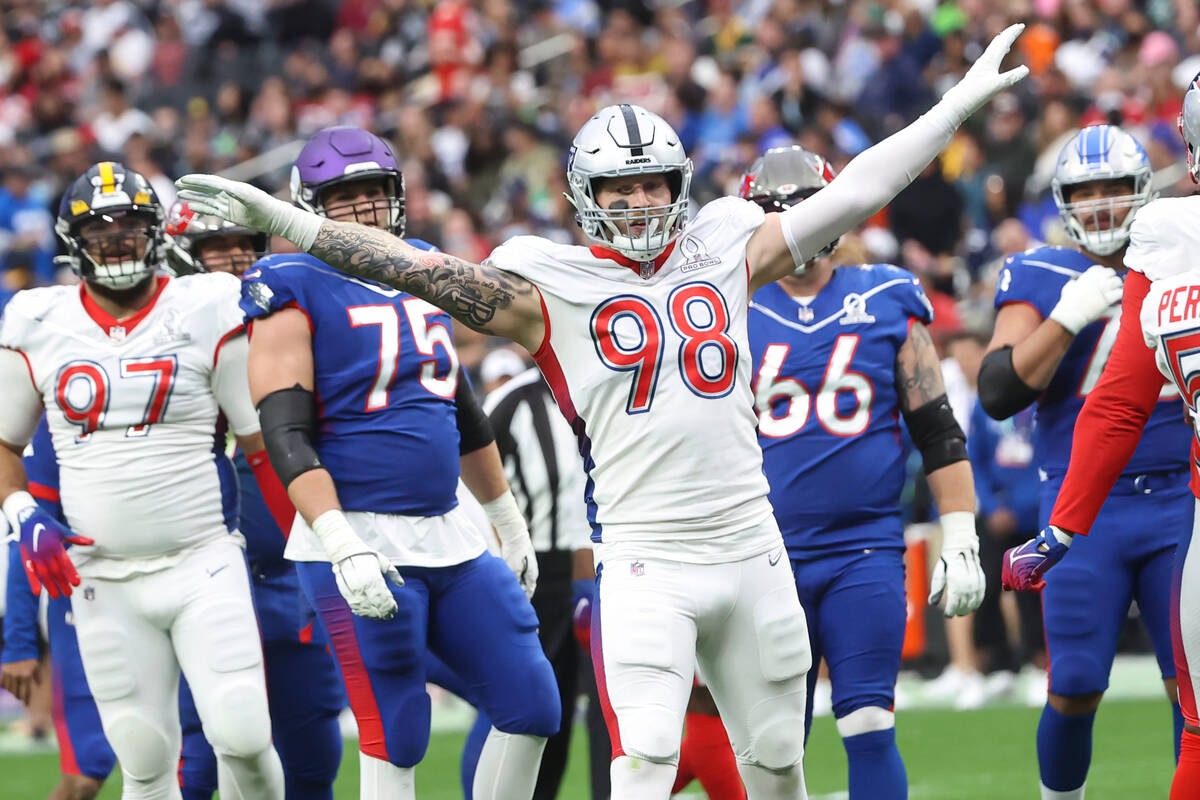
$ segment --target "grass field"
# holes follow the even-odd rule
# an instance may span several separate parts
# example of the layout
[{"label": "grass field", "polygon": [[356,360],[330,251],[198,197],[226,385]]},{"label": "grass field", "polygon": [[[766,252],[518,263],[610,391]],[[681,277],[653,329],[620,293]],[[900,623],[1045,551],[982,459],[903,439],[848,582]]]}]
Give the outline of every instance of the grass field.
[{"label": "grass field", "polygon": [[[934,711],[901,711],[897,717],[900,746],[908,767],[911,797],[932,800],[1016,800],[1038,797],[1034,739],[1039,710],[1020,707],[1000,707],[970,712]],[[1169,711],[1162,701],[1113,701],[1103,705],[1097,719],[1093,761],[1088,786],[1088,800],[1137,800],[1166,797],[1172,773]],[[805,761],[810,794],[815,800],[845,797],[845,758],[831,718],[817,719]],[[458,781],[458,759],[463,733],[439,733],[434,736],[425,762],[417,769],[417,787],[420,800],[455,800],[461,797]],[[42,800],[56,781],[57,759],[49,755],[26,756],[0,755],[0,797],[4,800]],[[588,799],[586,756],[578,738],[560,797],[567,800]],[[358,764],[349,741],[336,789],[337,800],[356,800]],[[100,798],[118,800],[120,779],[114,776]]]}]

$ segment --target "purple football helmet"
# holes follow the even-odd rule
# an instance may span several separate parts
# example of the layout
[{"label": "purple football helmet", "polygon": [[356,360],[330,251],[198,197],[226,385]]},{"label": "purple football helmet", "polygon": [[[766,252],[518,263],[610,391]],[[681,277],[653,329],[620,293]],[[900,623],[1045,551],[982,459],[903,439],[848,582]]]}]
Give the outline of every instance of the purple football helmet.
[{"label": "purple football helmet", "polygon": [[367,179],[381,179],[385,197],[352,204],[355,221],[375,226],[378,211],[386,210],[387,230],[398,236],[403,236],[405,224],[404,207],[404,182],[393,150],[385,140],[363,129],[352,126],[336,126],[320,130],[309,138],[292,168],[290,186],[293,202],[300,207],[323,216],[329,216],[324,197],[325,191],[338,184]]}]

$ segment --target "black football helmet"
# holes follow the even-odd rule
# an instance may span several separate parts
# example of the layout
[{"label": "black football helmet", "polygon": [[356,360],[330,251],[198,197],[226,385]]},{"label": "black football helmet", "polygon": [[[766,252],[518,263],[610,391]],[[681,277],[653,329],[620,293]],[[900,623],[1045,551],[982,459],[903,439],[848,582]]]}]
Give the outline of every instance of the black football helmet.
[{"label": "black football helmet", "polygon": [[[176,201],[168,212],[164,229],[166,270],[176,276],[198,272],[221,271],[225,268],[238,275],[250,267],[254,261],[266,254],[268,243],[268,235],[229,222],[213,215],[197,214],[183,201]],[[224,236],[246,236],[255,255],[239,272],[235,264],[206,264],[200,254],[199,244],[205,240]]]},{"label": "black football helmet", "polygon": [[[66,246],[68,264],[83,280],[114,290],[128,289],[141,283],[161,265],[163,245],[162,227],[164,211],[153,189],[145,177],[117,162],[106,161],[95,164],[73,182],[62,198],[55,227],[56,233]],[[110,223],[107,230],[94,233],[95,223]]]}]

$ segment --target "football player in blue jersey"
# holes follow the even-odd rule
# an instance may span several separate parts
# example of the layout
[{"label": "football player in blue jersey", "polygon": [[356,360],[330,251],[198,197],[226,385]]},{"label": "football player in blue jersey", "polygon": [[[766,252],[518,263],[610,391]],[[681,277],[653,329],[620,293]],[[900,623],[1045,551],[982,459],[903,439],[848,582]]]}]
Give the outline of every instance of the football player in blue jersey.
[{"label": "football player in blue jersey", "polygon": [[[555,680],[536,635],[537,619],[527,598],[536,584],[536,563],[525,522],[506,483],[490,427],[459,368],[448,315],[420,298],[333,269],[309,254],[269,256],[243,278],[243,307],[251,327],[250,384],[269,441],[268,452],[299,513],[285,554],[298,563],[300,582],[332,642],[360,732],[361,798],[414,798],[412,767],[423,757],[429,738],[430,702],[426,690],[426,646],[472,689],[493,726],[480,755],[472,791],[476,800],[518,800],[531,797],[545,740],[559,728],[561,713]],[[315,133],[301,152],[292,173],[291,192],[296,205],[332,219],[353,221],[403,235],[403,181],[391,148],[380,138],[358,128],[336,127]],[[455,491],[460,470],[463,480],[483,505],[500,541],[502,560],[487,554],[483,538],[457,506]]]},{"label": "football player in blue jersey", "polygon": [[[288,800],[320,800],[332,797],[332,788],[342,756],[342,740],[337,718],[345,703],[338,672],[322,632],[314,626],[314,615],[299,587],[295,566],[284,558],[284,547],[295,511],[276,483],[264,496],[254,475],[265,465],[265,450],[248,456],[238,448],[233,458],[239,484],[239,529],[246,539],[254,602],[262,635],[274,742],[283,764]],[[192,213],[186,204],[176,202],[165,222],[166,265],[176,275],[194,272],[228,272],[240,278],[266,249],[266,237],[216,218]],[[181,693],[181,721],[184,735],[179,774],[184,800],[210,799],[216,789],[216,762],[185,684]]]},{"label": "football player in blue jersey", "polygon": [[[1036,456],[1042,475],[1040,522],[1045,526],[1068,465],[1077,415],[1105,366],[1119,327],[1124,255],[1134,214],[1153,198],[1151,165],[1141,144],[1117,126],[1087,126],[1067,142],[1059,156],[1052,190],[1072,248],[1043,247],[1008,257],[999,275],[995,300],[998,311],[993,337],[979,377],[980,402],[990,416],[1003,420],[1036,401]],[[1076,537],[1073,555],[1044,582],[1043,611],[1049,669],[1049,696],[1038,727],[1037,744],[1043,798],[1082,798],[1089,765],[1094,715],[1106,688],[1117,642],[1132,600],[1136,600],[1154,646],[1166,690],[1174,710],[1176,747],[1182,727],[1171,648],[1169,614],[1172,562],[1179,530],[1190,530],[1193,508],[1188,486],[1188,441],[1176,431],[1182,412],[1179,396],[1168,388],[1163,392],[1134,455],[1095,522],[1095,536]]]},{"label": "football player in blue jersey", "polygon": [[[907,778],[895,739],[893,705],[906,619],[903,526],[899,501],[905,477],[900,421],[902,415],[918,450],[941,514],[943,545],[932,583],[930,603],[944,602],[946,616],[968,614],[982,602],[984,584],[974,520],[975,498],[964,434],[951,413],[935,349],[925,326],[932,320],[933,310],[913,274],[891,265],[833,266],[834,241],[812,261],[797,265],[795,273],[757,291],[752,298],[749,325],[759,431],[772,504],[781,529],[808,624],[814,663],[823,656],[829,665],[836,723],[847,754],[851,800],[907,797]],[[823,159],[796,145],[768,150],[743,177],[741,194],[771,211],[784,210],[831,182],[834,173]],[[818,671],[809,671],[810,698]],[[811,726],[811,702],[805,724]]]}]

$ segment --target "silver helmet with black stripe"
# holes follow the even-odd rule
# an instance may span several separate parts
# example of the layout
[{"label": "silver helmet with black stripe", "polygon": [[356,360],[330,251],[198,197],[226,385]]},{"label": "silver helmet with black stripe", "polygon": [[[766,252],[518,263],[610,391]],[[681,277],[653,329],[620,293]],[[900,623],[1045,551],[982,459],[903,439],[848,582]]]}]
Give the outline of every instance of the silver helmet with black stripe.
[{"label": "silver helmet with black stripe", "polygon": [[[661,117],[639,106],[623,104],[604,107],[579,130],[570,149],[567,168],[568,198],[576,208],[578,221],[587,237],[634,260],[649,261],[660,255],[681,232],[685,224],[693,166],[673,128]],[[638,208],[603,209],[596,202],[596,181],[600,178],[663,174],[671,191],[671,202],[667,205]],[[641,228],[640,232],[630,235],[633,228]]]}]

